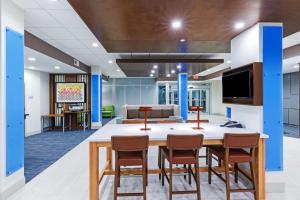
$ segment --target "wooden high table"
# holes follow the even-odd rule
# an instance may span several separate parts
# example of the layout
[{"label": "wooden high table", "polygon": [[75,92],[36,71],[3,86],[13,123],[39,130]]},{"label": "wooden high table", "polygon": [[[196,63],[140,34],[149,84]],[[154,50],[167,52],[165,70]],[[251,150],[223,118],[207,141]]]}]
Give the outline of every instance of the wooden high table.
[{"label": "wooden high table", "polygon": [[[155,146],[166,145],[167,134],[197,134],[202,133],[204,136],[204,145],[222,145],[225,132],[226,133],[253,133],[253,131],[241,128],[226,128],[211,124],[202,124],[202,130],[195,130],[190,127],[190,124],[182,123],[173,123],[171,124],[148,124],[151,130],[142,132],[140,130],[140,124],[108,124],[100,129],[89,138],[90,163],[90,188],[89,192],[90,200],[100,200],[99,191],[99,185],[102,179],[106,175],[114,175],[112,164],[111,136],[116,135],[149,135],[149,146]],[[257,176],[257,185],[259,189],[258,192],[259,200],[266,200],[265,175],[265,139],[269,137],[265,134],[261,134],[257,151],[256,152],[256,160],[255,165]],[[99,148],[106,148],[106,159],[105,168],[102,170],[99,169]],[[160,173],[160,169],[149,169],[148,174],[156,174]],[[137,170],[132,170],[128,171],[124,171],[123,174],[138,173],[140,172]],[[200,167],[200,172],[207,172],[207,167]],[[219,170],[223,170],[222,166]]]},{"label": "wooden high table", "polygon": [[[77,111],[64,111],[64,116],[69,115],[69,130],[71,130],[72,122],[72,115],[83,114],[83,129],[85,133],[86,128],[89,128],[90,120],[90,111],[88,110],[79,110]],[[86,113],[87,115],[88,122],[86,122]]]}]

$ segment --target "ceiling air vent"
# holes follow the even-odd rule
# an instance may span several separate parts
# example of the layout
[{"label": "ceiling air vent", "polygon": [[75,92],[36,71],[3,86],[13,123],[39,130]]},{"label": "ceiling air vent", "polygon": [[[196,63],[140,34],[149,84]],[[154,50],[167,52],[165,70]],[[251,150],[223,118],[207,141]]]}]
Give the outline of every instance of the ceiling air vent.
[{"label": "ceiling air vent", "polygon": [[78,67],[80,66],[80,62],[78,60],[74,59],[74,65]]}]

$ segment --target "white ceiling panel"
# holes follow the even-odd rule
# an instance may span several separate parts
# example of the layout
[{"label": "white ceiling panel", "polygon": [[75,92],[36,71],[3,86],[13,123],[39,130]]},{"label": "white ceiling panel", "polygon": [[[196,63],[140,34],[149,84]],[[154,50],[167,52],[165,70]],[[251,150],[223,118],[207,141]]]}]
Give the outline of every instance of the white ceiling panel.
[{"label": "white ceiling panel", "polygon": [[26,9],[36,9],[41,7],[33,0],[14,0],[15,3],[19,6]]},{"label": "white ceiling panel", "polygon": [[46,40],[51,38],[46,34],[48,33],[46,33],[40,30],[42,29],[39,28],[27,27],[26,30],[36,36],[43,40]]},{"label": "white ceiling panel", "polygon": [[66,29],[64,28],[40,28],[40,30],[47,33],[47,35],[51,38],[49,39],[60,40],[71,40],[76,38]]},{"label": "white ceiling panel", "polygon": [[64,1],[60,0],[55,0],[57,1],[51,0],[35,0],[37,4],[38,3],[39,4],[41,8],[51,10],[51,9],[60,10],[65,10],[70,8],[68,7],[67,7]]},{"label": "white ceiling panel", "polygon": [[79,40],[75,39],[71,40],[58,40],[59,42],[63,44],[64,47],[71,49],[76,49],[85,48],[85,47]]},{"label": "white ceiling panel", "polygon": [[[66,53],[90,66],[100,66],[102,71],[111,76],[126,76],[121,72],[117,72],[118,66],[115,62],[114,56],[108,53],[94,35],[89,29],[70,5],[67,0],[12,0],[25,10],[25,30],[42,39],[46,42]],[[115,64],[108,64],[107,60],[113,60]],[[92,46],[95,41],[98,45],[98,47]]]},{"label": "white ceiling panel", "polygon": [[[47,28],[54,27],[62,27],[57,21],[44,10],[34,9],[26,9],[25,12],[25,27],[28,27],[28,25],[35,27],[49,27]],[[26,23],[28,22],[28,24]]]},{"label": "white ceiling panel", "polygon": [[89,49],[85,48],[77,48],[79,49],[74,48],[74,49],[71,50],[76,54],[82,55],[82,56],[87,54],[88,55],[95,56],[93,54]]},{"label": "white ceiling panel", "polygon": [[69,10],[73,10],[72,6],[71,6],[67,0],[59,0],[59,1],[63,8]]},{"label": "white ceiling panel", "polygon": [[77,14],[70,10],[50,10],[47,12],[54,17],[57,21],[65,27],[70,28],[82,28],[84,25],[82,21]]},{"label": "white ceiling panel", "polygon": [[95,38],[88,29],[82,28],[67,28],[77,39],[84,40],[95,40]]}]

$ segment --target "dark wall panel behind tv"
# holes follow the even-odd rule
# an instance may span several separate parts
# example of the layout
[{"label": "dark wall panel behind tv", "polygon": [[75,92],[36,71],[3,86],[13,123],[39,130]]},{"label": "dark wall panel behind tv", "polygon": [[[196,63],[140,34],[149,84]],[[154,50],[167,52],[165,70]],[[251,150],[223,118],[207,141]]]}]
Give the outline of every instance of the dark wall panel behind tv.
[{"label": "dark wall panel behind tv", "polygon": [[251,63],[253,64],[246,65],[223,73],[222,79],[223,91],[223,103],[242,104],[251,105],[255,105],[257,106],[262,105],[262,63]]}]

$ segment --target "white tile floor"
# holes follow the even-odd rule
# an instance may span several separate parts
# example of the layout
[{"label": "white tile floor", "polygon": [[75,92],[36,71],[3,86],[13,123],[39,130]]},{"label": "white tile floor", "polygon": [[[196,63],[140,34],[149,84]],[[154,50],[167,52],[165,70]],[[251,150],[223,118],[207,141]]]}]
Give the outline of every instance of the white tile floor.
[{"label": "white tile floor", "polygon": [[[88,143],[85,141],[79,145],[31,181],[25,185],[26,186],[7,200],[88,200],[88,178]],[[300,139],[284,137],[284,156],[285,170],[282,172],[271,172],[267,173],[267,199],[274,200],[293,200],[300,199],[300,151]],[[210,200],[220,200],[224,199],[224,184],[215,178],[211,187],[207,183],[207,173],[201,173],[201,182],[202,198]],[[167,198],[168,185],[162,187],[158,181],[158,176],[150,176],[148,190],[147,188],[148,199],[162,200]],[[100,187],[102,199],[108,200],[112,199],[113,181],[113,177],[106,177],[103,181]],[[126,190],[131,190],[141,183],[139,177],[131,177],[128,179],[122,178],[121,187]],[[189,187],[180,176],[176,182],[175,188],[185,188]],[[151,149],[149,155],[149,160],[154,160],[154,162],[150,162],[151,166],[156,165],[156,149]],[[232,195],[232,199],[252,199],[251,194]],[[187,195],[185,196],[178,196],[173,199],[194,199],[194,195]],[[101,156],[101,160],[105,160],[105,156]],[[106,155],[101,150],[100,155]],[[128,199],[139,199],[137,198],[125,198]]]}]

